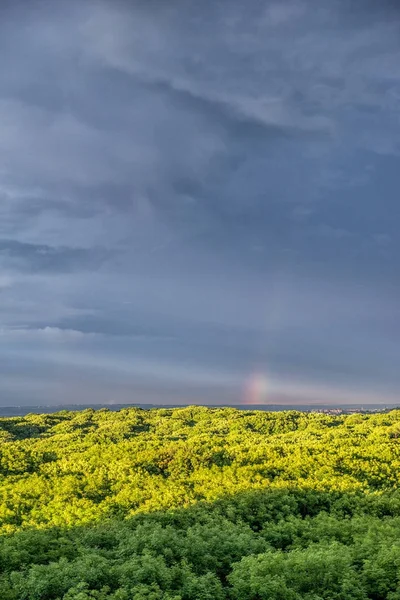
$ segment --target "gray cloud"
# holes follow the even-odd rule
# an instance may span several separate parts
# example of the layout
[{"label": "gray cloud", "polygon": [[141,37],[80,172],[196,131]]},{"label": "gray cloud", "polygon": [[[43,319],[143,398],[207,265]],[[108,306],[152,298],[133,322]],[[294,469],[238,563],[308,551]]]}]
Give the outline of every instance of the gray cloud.
[{"label": "gray cloud", "polygon": [[65,400],[65,381],[74,396],[129,399],[129,393],[151,399],[193,398],[241,400],[243,386],[253,371],[267,374],[274,394],[322,396],[391,395],[399,391],[394,335],[399,325],[399,218],[398,205],[400,129],[399,11],[389,3],[370,3],[350,8],[347,3],[300,0],[285,2],[118,2],[95,0],[85,3],[3,3],[0,24],[0,352],[4,364],[0,386],[1,402],[25,402],[42,395],[49,401]]}]

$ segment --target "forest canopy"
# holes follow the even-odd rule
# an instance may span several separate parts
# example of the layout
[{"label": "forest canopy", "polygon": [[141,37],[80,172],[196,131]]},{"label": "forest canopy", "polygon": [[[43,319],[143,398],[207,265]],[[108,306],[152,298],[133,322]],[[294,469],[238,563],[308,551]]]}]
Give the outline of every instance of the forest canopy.
[{"label": "forest canopy", "polygon": [[400,410],[377,414],[332,415],[291,411],[269,412],[191,407],[179,409],[140,410],[132,408],[114,412],[105,409],[35,415],[0,419],[0,570],[0,598],[6,600],[150,600],[233,599],[242,600],[400,599],[400,446]]}]

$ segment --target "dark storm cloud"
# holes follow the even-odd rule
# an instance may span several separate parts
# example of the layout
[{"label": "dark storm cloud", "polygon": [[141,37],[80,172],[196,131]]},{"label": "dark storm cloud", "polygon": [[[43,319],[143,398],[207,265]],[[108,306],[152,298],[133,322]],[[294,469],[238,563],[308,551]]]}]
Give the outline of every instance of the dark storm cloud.
[{"label": "dark storm cloud", "polygon": [[0,27],[0,315],[1,403],[39,397],[55,402],[69,393],[93,401],[96,396],[127,400],[179,398],[241,400],[243,384],[255,371],[269,379],[271,394],[345,399],[368,392],[369,397],[392,397],[399,389],[394,332],[399,329],[399,214],[398,204],[400,145],[400,14],[393,3],[316,2],[312,0],[229,2],[111,2],[95,0],[86,3],[36,2],[1,3]]},{"label": "dark storm cloud", "polygon": [[96,251],[93,249],[89,251],[85,249],[48,246],[23,243],[13,240],[3,240],[0,240],[0,261],[12,268],[16,268],[21,270],[45,272],[51,271],[56,272],[70,271],[76,269],[83,270],[99,268],[105,258],[104,252],[100,250]]}]

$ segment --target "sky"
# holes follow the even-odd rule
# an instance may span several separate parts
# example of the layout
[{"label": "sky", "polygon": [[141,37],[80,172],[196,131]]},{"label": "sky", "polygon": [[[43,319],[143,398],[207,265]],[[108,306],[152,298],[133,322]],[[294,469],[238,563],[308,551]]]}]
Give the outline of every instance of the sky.
[{"label": "sky", "polygon": [[0,6],[0,406],[81,403],[223,403],[396,402],[400,396],[400,8],[388,0],[355,2],[336,0],[224,0],[42,1],[4,0]]}]

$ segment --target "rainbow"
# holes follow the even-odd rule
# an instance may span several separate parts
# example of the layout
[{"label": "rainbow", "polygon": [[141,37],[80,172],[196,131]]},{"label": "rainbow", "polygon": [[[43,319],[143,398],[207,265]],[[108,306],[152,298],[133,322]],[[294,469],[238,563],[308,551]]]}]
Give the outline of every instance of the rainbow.
[{"label": "rainbow", "polygon": [[268,381],[266,377],[263,373],[254,373],[245,381],[243,400],[244,404],[265,404],[267,399],[268,391]]}]

